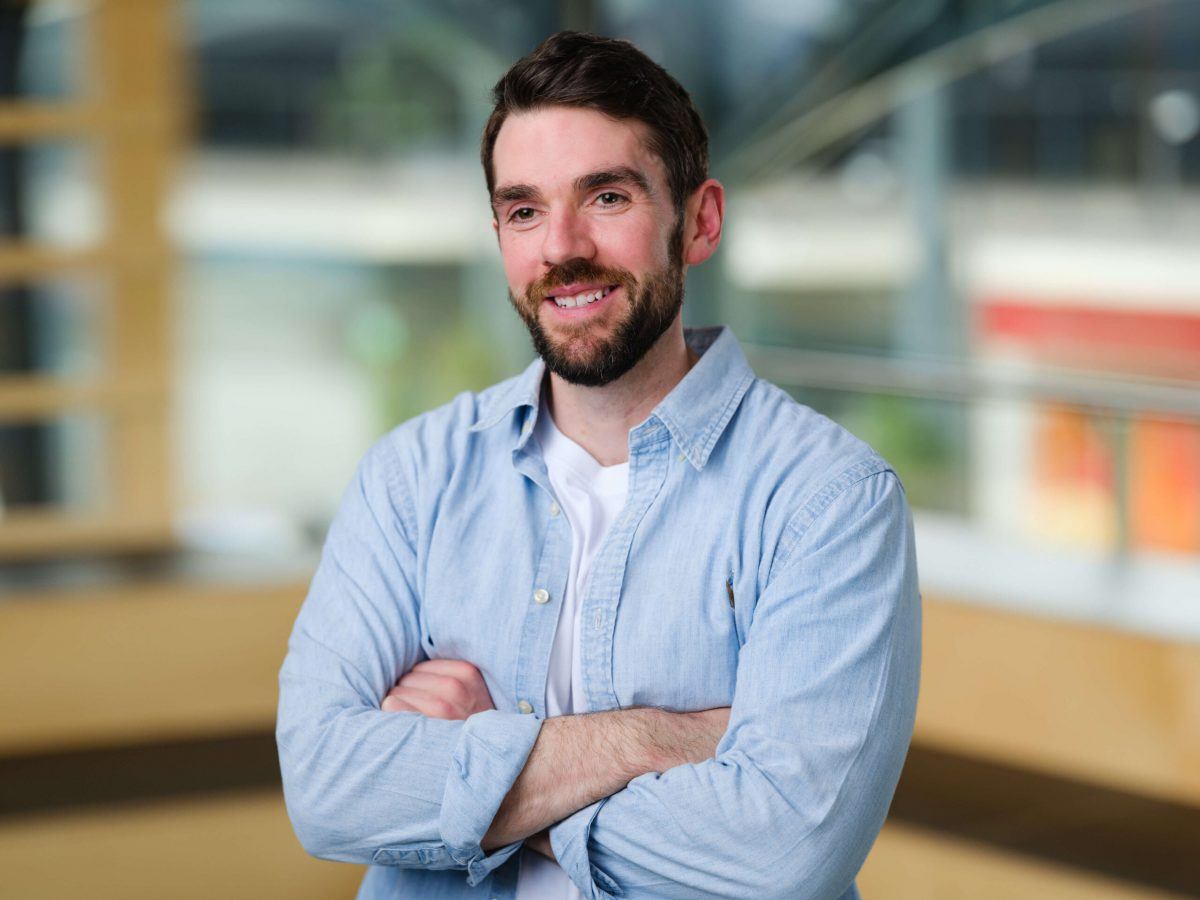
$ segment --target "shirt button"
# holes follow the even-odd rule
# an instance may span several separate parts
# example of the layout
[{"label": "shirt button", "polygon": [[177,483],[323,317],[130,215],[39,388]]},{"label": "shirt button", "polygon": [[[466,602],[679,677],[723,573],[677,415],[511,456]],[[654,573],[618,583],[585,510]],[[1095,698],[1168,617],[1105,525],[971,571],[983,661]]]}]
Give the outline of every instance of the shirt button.
[{"label": "shirt button", "polygon": [[561,510],[557,502],[552,502],[549,508],[549,513],[551,517],[556,517],[559,515]]},{"label": "shirt button", "polygon": [[548,602],[550,598],[549,593],[543,588],[539,588],[533,593],[533,598],[537,604],[544,604]]},{"label": "shirt button", "polygon": [[533,712],[533,708],[531,704],[525,700],[521,700],[517,705],[519,712],[523,714],[529,714]]}]

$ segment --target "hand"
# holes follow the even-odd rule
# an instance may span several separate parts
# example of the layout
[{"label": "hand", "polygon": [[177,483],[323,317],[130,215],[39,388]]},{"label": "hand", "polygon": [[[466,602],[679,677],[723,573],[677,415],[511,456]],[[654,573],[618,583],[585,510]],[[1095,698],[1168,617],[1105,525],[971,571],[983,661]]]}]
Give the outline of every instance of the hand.
[{"label": "hand", "polygon": [[387,712],[411,711],[433,718],[463,720],[475,713],[495,708],[481,673],[475,666],[466,661],[449,659],[435,659],[421,662],[403,675],[382,701],[381,708]]},{"label": "hand", "polygon": [[549,829],[542,829],[544,830],[531,835],[525,839],[525,844],[537,852],[551,860],[557,861],[553,851],[549,834]]}]

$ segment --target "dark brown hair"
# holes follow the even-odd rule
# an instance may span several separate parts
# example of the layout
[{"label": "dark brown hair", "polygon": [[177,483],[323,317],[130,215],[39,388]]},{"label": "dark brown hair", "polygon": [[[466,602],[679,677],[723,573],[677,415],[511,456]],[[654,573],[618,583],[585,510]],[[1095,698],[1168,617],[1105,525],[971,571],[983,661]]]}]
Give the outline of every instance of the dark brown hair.
[{"label": "dark brown hair", "polygon": [[632,119],[645,123],[651,131],[647,147],[665,163],[673,205],[680,214],[688,197],[708,176],[708,137],[706,128],[687,91],[667,72],[629,42],[565,30],[549,37],[533,51],[513,65],[493,88],[494,107],[483,131],[480,153],[490,197],[494,190],[493,149],[500,129],[509,114],[554,105],[594,109],[616,119]]}]

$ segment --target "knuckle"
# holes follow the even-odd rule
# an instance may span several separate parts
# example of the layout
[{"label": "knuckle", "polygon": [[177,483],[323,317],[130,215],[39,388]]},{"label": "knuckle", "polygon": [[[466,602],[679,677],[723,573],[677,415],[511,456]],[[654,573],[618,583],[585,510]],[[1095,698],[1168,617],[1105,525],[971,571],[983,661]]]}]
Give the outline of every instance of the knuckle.
[{"label": "knuckle", "polygon": [[434,698],[429,701],[429,707],[433,715],[437,717],[451,719],[456,717],[456,712],[452,704],[444,700]]}]

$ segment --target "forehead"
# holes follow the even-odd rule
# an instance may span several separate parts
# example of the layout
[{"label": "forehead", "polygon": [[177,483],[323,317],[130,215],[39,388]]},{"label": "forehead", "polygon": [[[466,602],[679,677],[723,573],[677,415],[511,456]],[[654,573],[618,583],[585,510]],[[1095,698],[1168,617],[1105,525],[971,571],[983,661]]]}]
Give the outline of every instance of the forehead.
[{"label": "forehead", "polygon": [[644,173],[653,185],[665,184],[665,169],[656,155],[648,149],[649,127],[637,120],[618,120],[591,109],[568,107],[548,107],[509,115],[498,133],[493,152],[493,174],[495,185],[526,184],[548,191],[567,187],[579,176],[620,166],[628,166]]}]

